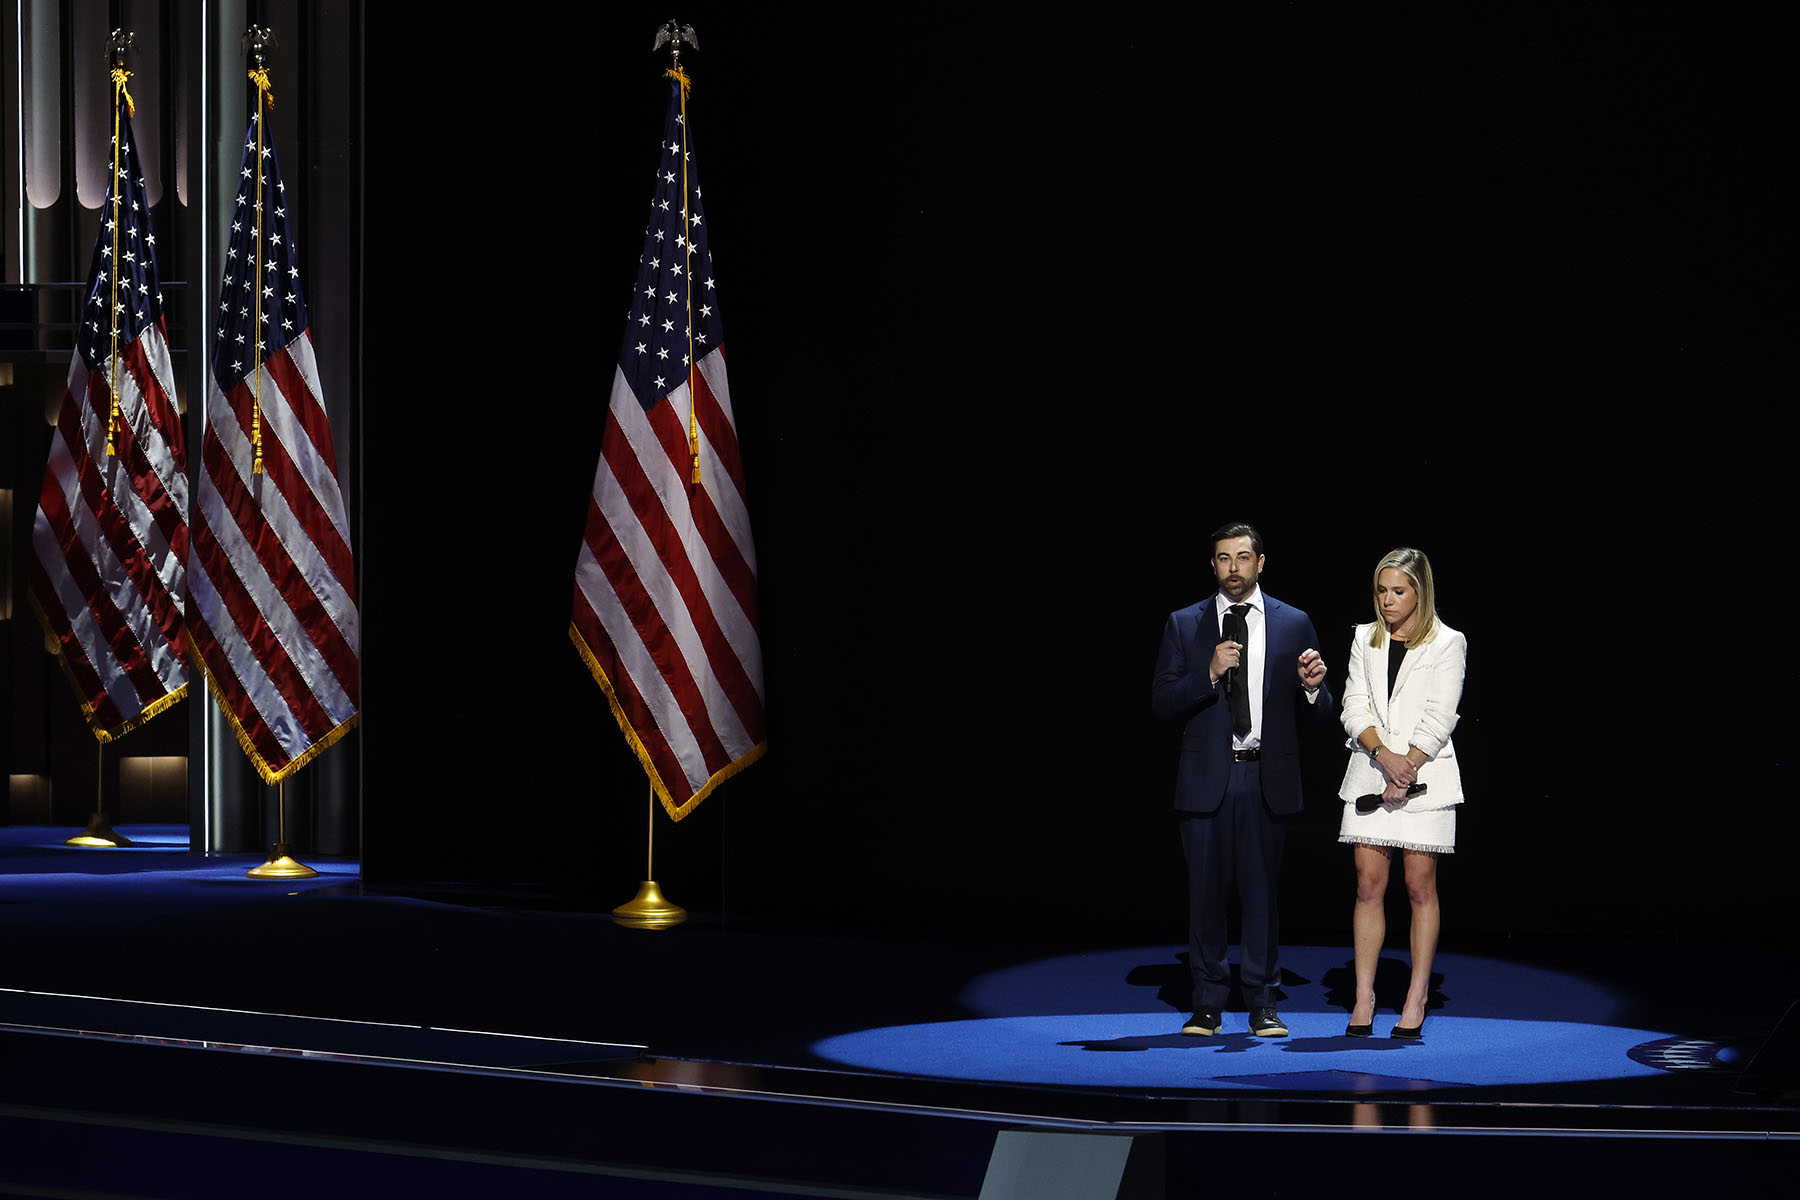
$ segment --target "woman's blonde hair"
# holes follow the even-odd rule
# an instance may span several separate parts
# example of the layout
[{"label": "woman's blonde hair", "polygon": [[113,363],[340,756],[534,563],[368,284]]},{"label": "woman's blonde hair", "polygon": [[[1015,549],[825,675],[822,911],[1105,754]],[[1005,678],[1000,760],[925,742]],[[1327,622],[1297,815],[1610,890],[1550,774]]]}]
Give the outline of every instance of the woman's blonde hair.
[{"label": "woman's blonde hair", "polygon": [[1377,592],[1382,572],[1387,569],[1399,569],[1409,580],[1417,593],[1418,603],[1411,634],[1404,641],[1409,648],[1425,644],[1435,637],[1438,626],[1433,578],[1428,558],[1422,550],[1403,547],[1391,551],[1380,560],[1374,569],[1371,586],[1376,617],[1370,641],[1371,647],[1380,648],[1385,644],[1386,628]]}]

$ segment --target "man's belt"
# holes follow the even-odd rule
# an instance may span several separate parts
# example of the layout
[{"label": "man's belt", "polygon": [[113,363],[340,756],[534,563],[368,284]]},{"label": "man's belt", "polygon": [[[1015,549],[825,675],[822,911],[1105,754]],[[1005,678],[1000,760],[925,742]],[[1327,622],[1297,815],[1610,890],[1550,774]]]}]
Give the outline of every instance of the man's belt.
[{"label": "man's belt", "polygon": [[1258,761],[1260,757],[1260,748],[1251,748],[1247,749],[1233,749],[1232,756],[1234,762]]}]

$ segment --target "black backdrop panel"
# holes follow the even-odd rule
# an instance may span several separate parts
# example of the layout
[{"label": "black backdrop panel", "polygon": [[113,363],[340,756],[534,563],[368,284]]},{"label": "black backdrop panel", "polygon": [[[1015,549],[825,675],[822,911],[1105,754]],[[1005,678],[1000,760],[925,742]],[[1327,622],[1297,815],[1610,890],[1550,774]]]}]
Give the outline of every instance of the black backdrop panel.
[{"label": "black backdrop panel", "polygon": [[[1148,681],[1164,615],[1205,594],[1205,533],[1232,518],[1263,527],[1270,592],[1313,613],[1336,686],[1377,557],[1408,542],[1433,555],[1445,618],[1470,635],[1461,849],[1443,873],[1448,928],[1494,934],[1757,932],[1783,843],[1766,835],[1788,735],[1763,563],[1788,486],[1769,416],[1775,359],[1790,364],[1792,167],[1781,127],[1791,29],[1613,20],[1578,7],[1526,27],[1465,15],[1440,28],[1363,26],[1366,14],[1252,16],[1028,28],[929,11],[831,22],[697,5],[691,131],[702,168],[760,563],[771,752],[679,825],[659,824],[657,875],[677,901],[743,918],[947,927],[1164,928],[1180,922],[1181,868],[1168,809],[1175,735],[1148,717]],[[368,84],[365,867],[370,879],[542,882],[624,900],[642,872],[645,782],[566,638],[572,574],[650,181],[664,92],[653,26],[551,5],[544,25],[423,30],[376,5],[369,12],[369,61],[442,63],[454,87],[375,70]],[[1284,914],[1290,930],[1347,929],[1350,855],[1335,843],[1340,740],[1321,737],[1304,762],[1311,805],[1291,841]]]}]

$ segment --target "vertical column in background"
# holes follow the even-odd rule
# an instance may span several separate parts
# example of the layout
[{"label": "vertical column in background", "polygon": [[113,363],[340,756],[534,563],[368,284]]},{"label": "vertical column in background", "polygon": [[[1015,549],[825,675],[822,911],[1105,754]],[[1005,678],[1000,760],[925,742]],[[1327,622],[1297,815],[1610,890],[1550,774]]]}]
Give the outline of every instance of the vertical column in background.
[{"label": "vertical column in background", "polygon": [[[312,274],[306,294],[321,386],[330,420],[358,569],[358,605],[366,578],[361,526],[361,377],[362,96],[362,0],[320,0],[306,7],[300,43],[306,91],[300,129],[307,154],[287,176],[303,178],[307,241],[301,244]],[[362,731],[359,727],[295,777],[304,777],[310,793],[315,850],[321,854],[352,855],[360,852]]]},{"label": "vertical column in background", "polygon": [[[85,279],[89,254],[99,232],[111,169],[112,90],[107,52],[110,30],[108,0],[73,0],[67,5],[69,42],[64,62],[70,82],[68,109],[70,122],[69,145],[73,158],[74,204],[68,206],[73,254],[67,257],[59,280]],[[145,58],[140,47],[135,47],[128,64],[134,72],[134,98],[143,85],[138,80],[152,78],[161,65]],[[134,135],[139,121],[133,119]]]},{"label": "vertical column in background", "polygon": [[7,209],[4,282],[31,283],[60,276],[56,268],[55,207],[62,196],[64,175],[63,32],[60,9],[56,0],[8,0],[5,6],[8,95],[6,99]]},{"label": "vertical column in background", "polygon": [[[241,42],[247,19],[245,0],[202,0],[176,8],[175,37],[184,72],[183,126],[180,135],[187,143],[185,191],[194,214],[194,236],[184,240],[181,269],[189,285],[183,298],[187,328],[193,332],[182,383],[188,397],[187,424],[191,497],[198,494],[215,311],[227,230],[235,195],[245,113],[247,81]],[[190,695],[188,793],[191,847],[206,854],[263,850],[260,808],[264,789],[197,670]]]}]

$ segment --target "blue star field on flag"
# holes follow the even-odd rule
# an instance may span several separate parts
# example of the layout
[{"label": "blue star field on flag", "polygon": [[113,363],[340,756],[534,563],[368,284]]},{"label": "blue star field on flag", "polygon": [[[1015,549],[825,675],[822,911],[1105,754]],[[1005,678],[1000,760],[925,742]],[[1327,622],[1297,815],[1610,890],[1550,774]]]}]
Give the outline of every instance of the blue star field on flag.
[{"label": "blue star field on flag", "polygon": [[[693,357],[701,358],[722,344],[722,331],[697,172],[689,152],[684,150],[680,105],[671,103],[661,146],[661,155],[644,248],[620,358],[620,365],[639,402],[647,409],[687,382],[690,288],[693,319]],[[683,226],[683,169],[689,191],[691,234]]]},{"label": "blue star field on flag", "polygon": [[[96,242],[88,277],[89,286],[78,331],[77,348],[88,365],[97,367],[109,360],[112,345],[109,306],[117,315],[120,347],[128,344],[162,317],[162,298],[155,256],[155,236],[150,224],[150,209],[135,142],[122,111],[118,126],[125,141],[119,155],[119,170],[110,177],[106,199],[102,209],[102,231]],[[114,233],[117,233],[118,261],[114,263]],[[114,199],[118,200],[115,231]],[[108,149],[109,161],[116,138]]]},{"label": "blue star field on flag", "polygon": [[[298,250],[289,228],[285,190],[274,146],[264,132],[259,155],[257,131],[263,115],[258,111],[247,133],[226,253],[225,277],[221,286],[218,337],[212,361],[219,387],[228,391],[264,361],[301,335],[309,325],[301,283]],[[259,185],[262,199],[263,257],[260,286],[252,290],[256,267],[257,200]],[[253,337],[256,317],[260,290],[262,336]]]}]

